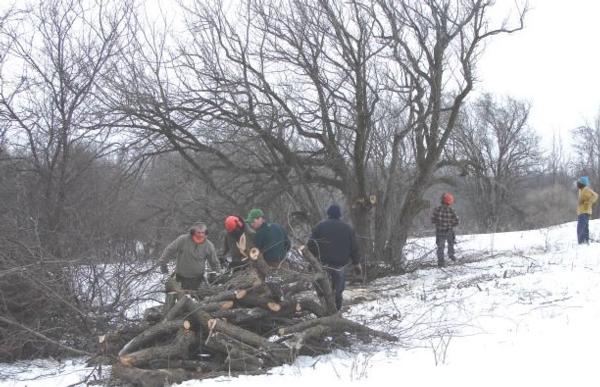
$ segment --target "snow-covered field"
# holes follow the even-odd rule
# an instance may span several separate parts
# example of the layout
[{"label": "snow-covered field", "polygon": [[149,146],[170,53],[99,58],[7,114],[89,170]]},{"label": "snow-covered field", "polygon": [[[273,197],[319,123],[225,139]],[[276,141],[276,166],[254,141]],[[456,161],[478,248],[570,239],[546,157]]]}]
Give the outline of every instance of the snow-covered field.
[{"label": "snow-covered field", "polygon": [[[458,235],[457,254],[460,262],[439,270],[434,266],[404,275],[380,279],[363,288],[355,287],[345,292],[351,306],[344,316],[398,335],[402,340],[394,344],[378,342],[356,345],[348,351],[340,351],[316,358],[300,357],[294,364],[273,369],[266,375],[237,377],[185,382],[181,386],[220,386],[309,385],[346,386],[350,384],[365,386],[398,385],[423,386],[600,386],[600,376],[596,373],[600,343],[600,244],[576,245],[575,222],[546,229],[498,234]],[[1,386],[66,386],[74,384],[90,375],[92,368],[85,368],[81,359],[60,362],[46,361],[0,365]],[[434,262],[434,238],[413,240],[414,258]],[[593,239],[600,237],[600,219],[590,223]]]}]

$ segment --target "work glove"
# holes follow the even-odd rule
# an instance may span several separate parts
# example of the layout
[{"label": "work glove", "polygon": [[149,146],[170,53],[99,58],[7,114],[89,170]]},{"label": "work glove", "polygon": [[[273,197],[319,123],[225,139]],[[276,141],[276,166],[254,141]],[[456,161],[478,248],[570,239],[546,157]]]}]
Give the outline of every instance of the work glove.
[{"label": "work glove", "polygon": [[166,264],[162,264],[160,267],[161,273],[166,274],[168,273],[168,268]]},{"label": "work glove", "polygon": [[362,269],[360,265],[361,264],[354,264],[353,267],[353,273],[357,276],[362,276]]}]

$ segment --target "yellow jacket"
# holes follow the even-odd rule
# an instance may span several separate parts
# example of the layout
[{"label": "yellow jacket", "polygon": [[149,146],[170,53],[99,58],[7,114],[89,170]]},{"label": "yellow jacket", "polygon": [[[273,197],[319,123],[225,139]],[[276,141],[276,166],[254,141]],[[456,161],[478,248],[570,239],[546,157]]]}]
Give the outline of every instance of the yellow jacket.
[{"label": "yellow jacket", "polygon": [[578,215],[583,214],[592,214],[592,205],[596,202],[598,198],[598,194],[596,193],[590,188],[587,186],[579,190],[577,212]]}]

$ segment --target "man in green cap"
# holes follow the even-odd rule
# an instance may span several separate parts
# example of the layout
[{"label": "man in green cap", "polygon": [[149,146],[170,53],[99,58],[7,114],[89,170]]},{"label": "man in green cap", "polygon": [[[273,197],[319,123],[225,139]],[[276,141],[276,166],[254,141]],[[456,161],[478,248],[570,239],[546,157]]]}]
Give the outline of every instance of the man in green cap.
[{"label": "man in green cap", "polygon": [[254,208],[249,211],[246,220],[247,224],[256,231],[254,238],[254,244],[263,254],[264,259],[270,266],[275,267],[279,266],[284,259],[291,246],[290,241],[286,232],[279,224],[267,222],[261,209]]}]

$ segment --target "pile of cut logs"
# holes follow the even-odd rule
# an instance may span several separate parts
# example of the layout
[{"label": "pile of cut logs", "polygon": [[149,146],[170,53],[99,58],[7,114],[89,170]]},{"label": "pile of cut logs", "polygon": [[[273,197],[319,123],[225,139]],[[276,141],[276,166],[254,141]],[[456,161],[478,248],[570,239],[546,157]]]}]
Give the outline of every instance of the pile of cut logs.
[{"label": "pile of cut logs", "polygon": [[374,337],[391,341],[398,340],[395,336],[346,319],[336,309],[329,279],[320,263],[303,245],[296,251],[303,256],[304,270],[285,265],[275,268],[268,266],[256,248],[249,249],[247,266],[221,277],[216,283],[191,292],[182,290],[174,280],[167,287],[167,301],[163,310],[155,316],[155,320],[121,348],[112,369],[112,378],[136,385],[147,386],[159,386],[191,379],[202,379],[225,375],[264,373],[268,368],[291,363],[299,355],[317,355],[327,353],[335,348],[350,345],[352,337],[367,341]]}]

